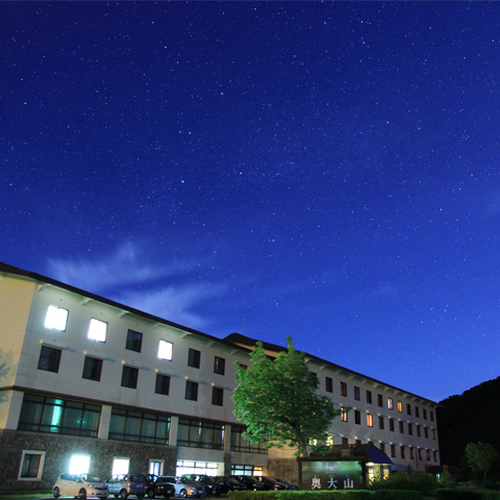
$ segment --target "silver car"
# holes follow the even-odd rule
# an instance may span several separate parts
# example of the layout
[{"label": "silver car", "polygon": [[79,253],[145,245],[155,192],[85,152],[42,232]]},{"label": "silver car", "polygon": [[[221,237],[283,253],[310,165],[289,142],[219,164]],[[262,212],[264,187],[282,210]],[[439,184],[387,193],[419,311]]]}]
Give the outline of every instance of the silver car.
[{"label": "silver car", "polygon": [[107,498],[109,494],[108,486],[98,478],[90,474],[76,474],[62,473],[57,479],[53,487],[52,492],[55,499],[61,496],[69,496],[76,497],[83,500],[88,497]]},{"label": "silver car", "polygon": [[159,476],[158,482],[165,482],[169,483],[173,485],[175,489],[175,495],[182,498],[191,497],[203,497],[207,495],[205,489],[199,484],[195,482],[187,480],[186,478],[173,476]]},{"label": "silver car", "polygon": [[134,495],[141,499],[145,496],[147,489],[147,484],[145,476],[142,474],[127,473],[129,474],[120,474],[114,475],[105,481],[109,488],[109,494],[124,499],[130,495]]}]

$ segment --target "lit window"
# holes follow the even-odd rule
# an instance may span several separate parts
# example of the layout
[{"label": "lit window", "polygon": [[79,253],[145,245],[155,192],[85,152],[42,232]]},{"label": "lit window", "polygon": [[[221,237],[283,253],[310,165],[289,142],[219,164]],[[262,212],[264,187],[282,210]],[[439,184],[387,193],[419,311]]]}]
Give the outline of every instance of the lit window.
[{"label": "lit window", "polygon": [[213,387],[212,396],[212,405],[219,406],[223,406],[223,388]]},{"label": "lit window", "polygon": [[42,345],[41,350],[38,366],[38,369],[57,373],[59,368],[60,361],[61,355],[61,350],[53,348],[48,346]]},{"label": "lit window", "polygon": [[143,334],[132,330],[128,330],[127,334],[126,345],[126,349],[131,350],[138,352],[141,352]]},{"label": "lit window", "polygon": [[100,381],[102,368],[102,361],[103,360],[87,356],[85,359],[84,364],[82,378],[96,381]]},{"label": "lit window", "polygon": [[173,357],[173,343],[164,340],[160,340],[159,342],[158,353],[158,358],[167,360],[171,361]]},{"label": "lit window", "polygon": [[389,410],[393,410],[394,406],[393,405],[393,400],[392,398],[388,398],[387,403],[388,401],[388,408]]},{"label": "lit window", "polygon": [[170,376],[158,373],[157,372],[156,383],[155,392],[158,394],[166,395],[170,395],[169,394]]},{"label": "lit window", "polygon": [[347,408],[341,407],[341,421],[346,422],[348,422],[348,412]]},{"label": "lit window", "polygon": [[340,382],[340,392],[341,396],[347,397],[347,383],[343,382]]},{"label": "lit window", "polygon": [[139,369],[127,366],[123,366],[122,377],[121,386],[136,389],[137,387],[138,375]]},{"label": "lit window", "polygon": [[196,368],[200,368],[200,364],[201,352],[198,350],[194,350],[196,349],[189,348],[188,357],[188,366]]},{"label": "lit window", "polygon": [[65,331],[66,328],[68,315],[69,311],[66,309],[52,305],[51,304],[48,308],[44,326],[47,328],[61,331]]},{"label": "lit window", "polygon": [[369,427],[373,427],[373,414],[371,413],[367,413],[367,426]]},{"label": "lit window", "polygon": [[113,460],[112,471],[112,475],[123,474],[127,474],[129,471],[129,467],[130,459],[128,458],[114,458]]},{"label": "lit window", "polygon": [[214,361],[214,373],[217,374],[224,375],[225,373],[225,359],[221,357],[215,356]]},{"label": "lit window", "polygon": [[398,401],[397,404],[398,412],[401,413],[403,412],[403,405],[402,401]]},{"label": "lit window", "polygon": [[84,474],[89,472],[90,466],[90,456],[84,455],[73,455],[70,460],[69,473],[72,474]]},{"label": "lit window", "polygon": [[329,446],[333,446],[334,444],[334,436],[332,435],[327,435],[326,441],[326,445]]},{"label": "lit window", "polygon": [[107,331],[108,323],[94,318],[92,318],[89,325],[88,335],[88,339],[100,342],[105,342],[106,340]]},{"label": "lit window", "polygon": [[354,386],[354,399],[359,401],[360,399],[360,388],[356,386]]},{"label": "lit window", "polygon": [[26,481],[31,480],[40,480],[42,476],[43,466],[45,456],[45,452],[37,451],[33,451],[27,450],[22,452],[21,464],[18,479]]}]

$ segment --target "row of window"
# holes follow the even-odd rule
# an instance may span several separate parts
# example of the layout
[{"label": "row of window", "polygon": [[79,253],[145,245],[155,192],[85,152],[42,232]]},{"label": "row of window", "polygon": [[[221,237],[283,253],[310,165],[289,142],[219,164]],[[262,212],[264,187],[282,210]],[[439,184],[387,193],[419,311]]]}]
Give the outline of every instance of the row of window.
[{"label": "row of window", "polygon": [[[38,369],[49,371],[57,373],[59,370],[61,355],[61,350],[50,346],[42,345],[38,365]],[[100,381],[102,372],[103,360],[90,356],[85,356],[82,377],[82,378],[96,381]],[[121,386],[129,388],[136,389],[138,384],[139,372],[139,368],[124,365],[122,371]],[[166,374],[156,373],[155,393],[169,396],[170,391],[170,376]],[[187,379],[185,389],[185,400],[198,401],[198,393],[199,383]],[[212,404],[218,406],[223,406],[224,391],[222,388],[213,386],[212,389]],[[225,360],[215,356],[215,366],[216,366]]]},{"label": "row of window", "polygon": [[[329,377],[325,377],[325,388],[326,392],[333,393],[333,378]],[[348,388],[346,382],[340,381],[340,395],[344,397],[348,397]],[[361,389],[357,386],[353,386],[353,396],[355,400],[360,401],[361,399]],[[366,389],[365,398],[367,404],[373,404],[373,396],[372,391]],[[384,407],[384,399],[382,394],[377,394],[377,403],[379,407]],[[387,399],[387,407],[390,411],[394,409],[394,399],[389,397]],[[397,401],[397,411],[402,414],[404,405],[402,401]],[[412,405],[408,402],[406,405],[406,414],[412,416]],[[420,418],[420,407],[415,405],[414,410],[415,417]],[[423,419],[427,420],[427,409],[423,408],[422,411],[422,415]],[[434,420],[434,412],[430,409],[429,414],[432,423]]]},{"label": "row of window", "polygon": [[[417,451],[419,460],[424,461],[431,462],[431,452],[432,454],[432,459],[434,462],[438,462],[438,451],[436,450],[423,449],[421,448],[416,449],[413,447],[407,447],[403,445],[399,445],[400,455],[400,459],[407,459],[407,448],[409,451],[409,458],[413,460],[417,457],[415,452]],[[397,445],[391,443],[390,448],[390,454],[392,458],[397,458]],[[386,447],[385,443],[379,443],[379,448],[382,452],[386,453]]]},{"label": "row of window", "polygon": [[[98,438],[102,407],[98,405],[25,393],[18,424],[18,430],[81,436]],[[171,418],[167,415],[113,407],[111,412],[108,439],[158,444],[169,444]],[[206,422],[192,419],[179,418],[178,424],[177,445],[182,446],[223,450],[225,425],[221,423]],[[263,444],[251,444],[243,436],[245,429],[239,426],[231,426],[230,447],[231,451],[244,451],[256,453],[268,453]],[[25,466],[30,468],[29,460]]]},{"label": "row of window", "polygon": [[[51,304],[48,308],[45,321],[45,328],[54,329],[65,332],[69,313],[68,310]],[[91,318],[87,334],[88,339],[99,342],[106,342],[108,327],[108,323],[95,318]],[[142,347],[143,333],[129,329],[126,336],[125,349],[141,353]],[[165,340],[160,340],[157,354],[158,358],[170,361],[173,359],[173,343]],[[187,362],[188,366],[200,369],[201,355],[201,351],[190,348],[188,352],[188,358]],[[213,372],[216,374],[225,375],[225,359],[215,355]]]},{"label": "row of window", "polygon": [[[427,440],[429,437],[429,427],[416,424],[410,422],[406,422],[407,432],[409,435],[413,435],[413,429],[415,428],[417,438],[418,437],[422,437],[421,429],[424,428],[424,436]],[[367,427],[374,427],[374,415],[371,413],[366,413],[366,423]],[[348,409],[341,406],[341,421],[348,422]],[[361,411],[357,410],[354,410],[354,420],[356,425],[361,425]],[[379,429],[383,430],[385,427],[385,418],[379,414],[378,419],[378,423]],[[395,424],[396,420],[389,417],[388,419],[389,425],[389,430],[394,433],[395,430]],[[405,422],[400,420],[398,421],[399,431],[403,435],[405,432]],[[436,438],[436,432],[434,428],[430,428],[431,432],[431,436],[434,441]]]}]

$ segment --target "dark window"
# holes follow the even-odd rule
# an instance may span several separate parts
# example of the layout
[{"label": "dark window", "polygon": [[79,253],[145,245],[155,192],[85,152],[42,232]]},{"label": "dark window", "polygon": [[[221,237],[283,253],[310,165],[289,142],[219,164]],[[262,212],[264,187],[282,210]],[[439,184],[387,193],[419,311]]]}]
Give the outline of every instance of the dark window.
[{"label": "dark window", "polygon": [[59,368],[60,361],[61,355],[61,350],[46,346],[42,344],[41,351],[38,365],[38,369],[43,370],[49,371],[57,373]]},{"label": "dark window", "polygon": [[400,455],[403,460],[405,457],[405,446],[402,445],[400,448]]},{"label": "dark window", "polygon": [[214,373],[217,374],[224,375],[225,373],[225,359],[221,357],[215,356],[214,361]]},{"label": "dark window", "polygon": [[392,444],[391,445],[391,457],[396,457],[396,445]]},{"label": "dark window", "polygon": [[349,443],[349,441],[347,437],[342,437],[342,445],[348,445]]},{"label": "dark window", "polygon": [[399,432],[403,434],[404,432],[404,423],[403,421],[399,421]]},{"label": "dark window", "polygon": [[155,393],[165,395],[169,395],[170,376],[158,373],[157,372],[156,380]]},{"label": "dark window", "polygon": [[372,392],[370,390],[366,390],[366,400],[367,404],[372,404]]},{"label": "dark window", "polygon": [[428,438],[428,428],[426,427],[424,427],[424,436],[427,440]]},{"label": "dark window", "polygon": [[198,397],[198,383],[187,380],[186,383],[185,398],[186,400],[197,401]]},{"label": "dark window", "polygon": [[394,420],[390,418],[389,419],[389,430],[392,432],[394,432]]},{"label": "dark window", "polygon": [[423,409],[423,419],[425,419],[426,421],[427,417],[427,410],[425,409]]},{"label": "dark window", "polygon": [[212,394],[212,405],[221,406],[223,406],[223,388],[213,387]]},{"label": "dark window", "polygon": [[126,349],[138,352],[141,352],[143,334],[132,330],[128,330],[127,335],[126,345]]},{"label": "dark window", "polygon": [[347,397],[347,383],[343,382],[340,382],[340,392],[341,396]]},{"label": "dark window", "polygon": [[379,407],[383,407],[383,398],[382,394],[378,394],[377,397],[378,405]]},{"label": "dark window", "polygon": [[411,409],[411,404],[407,403],[407,414],[410,415],[412,414]]},{"label": "dark window", "polygon": [[430,411],[430,419],[433,423],[434,419],[434,412],[432,411]]},{"label": "dark window", "polygon": [[333,379],[330,377],[326,377],[325,380],[325,388],[326,392],[328,392],[332,393],[333,391]]},{"label": "dark window", "polygon": [[384,454],[385,452],[385,443],[380,442],[382,443],[379,444],[379,448],[381,452],[382,451]]},{"label": "dark window", "polygon": [[102,361],[103,360],[87,356],[85,358],[83,371],[82,378],[96,381],[100,381],[102,368]]},{"label": "dark window", "polygon": [[415,415],[418,419],[419,417],[419,407],[415,406]]},{"label": "dark window", "polygon": [[114,439],[128,441],[133,441],[156,444],[169,444],[170,416],[124,409],[118,408],[112,408],[109,433],[109,438]]},{"label": "dark window", "polygon": [[355,416],[355,424],[361,424],[361,414],[359,410],[355,410],[354,414]]},{"label": "dark window", "polygon": [[31,431],[64,434],[91,437],[97,437],[99,427],[101,411],[101,406],[56,398],[25,394],[24,397],[19,420],[18,429]]},{"label": "dark window", "polygon": [[200,360],[201,352],[198,350],[193,349],[189,348],[188,357],[188,366],[196,368],[200,368]]},{"label": "dark window", "polygon": [[21,467],[20,478],[39,478],[41,474],[40,467],[43,454],[41,453],[24,453]]},{"label": "dark window", "polygon": [[124,387],[132,388],[136,389],[137,387],[138,375],[139,369],[127,366],[123,366],[122,377],[121,385]]},{"label": "dark window", "polygon": [[384,429],[384,418],[383,416],[379,416],[379,429]]},{"label": "dark window", "polygon": [[182,446],[221,450],[223,449],[224,429],[224,425],[222,424],[199,421],[180,418],[179,421],[178,428],[177,445]]},{"label": "dark window", "polygon": [[421,429],[419,425],[416,425],[416,431],[417,437],[421,437]]},{"label": "dark window", "polygon": [[413,435],[413,425],[412,423],[408,423],[408,433],[409,435]]},{"label": "dark window", "polygon": [[354,386],[354,399],[359,401],[360,399],[360,388],[356,386]]},{"label": "dark window", "polygon": [[231,438],[230,451],[243,452],[256,453],[267,454],[268,452],[263,443],[252,443],[243,437],[243,433],[247,430],[243,427],[231,426]]}]

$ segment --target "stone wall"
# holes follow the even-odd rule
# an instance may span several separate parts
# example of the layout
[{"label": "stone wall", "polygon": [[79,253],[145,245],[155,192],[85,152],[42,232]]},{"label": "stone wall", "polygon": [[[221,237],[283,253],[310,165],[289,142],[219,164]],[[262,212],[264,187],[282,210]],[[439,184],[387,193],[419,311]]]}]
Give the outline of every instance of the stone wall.
[{"label": "stone wall", "polygon": [[299,473],[298,462],[296,458],[290,459],[285,459],[282,458],[278,459],[269,459],[269,463],[267,467],[263,470],[265,476],[274,477],[287,480],[293,483],[298,484],[299,480]]},{"label": "stone wall", "polygon": [[[164,460],[164,473],[168,475],[175,475],[178,449],[173,446],[126,442],[88,438],[7,430],[2,430],[0,434],[0,490],[50,490],[59,474],[67,472],[71,455],[76,454],[90,455],[90,473],[94,474],[103,479],[107,479],[111,474],[112,465],[114,457],[126,457],[130,459],[130,472],[148,473],[150,459]],[[41,480],[18,480],[23,450],[40,451],[46,451]]]}]

